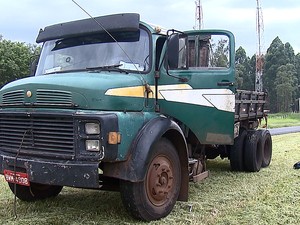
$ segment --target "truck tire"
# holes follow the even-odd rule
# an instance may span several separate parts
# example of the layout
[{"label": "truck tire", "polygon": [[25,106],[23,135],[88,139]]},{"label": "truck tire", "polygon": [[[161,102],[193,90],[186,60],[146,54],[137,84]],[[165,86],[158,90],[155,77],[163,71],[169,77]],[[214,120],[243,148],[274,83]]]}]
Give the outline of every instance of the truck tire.
[{"label": "truck tire", "polygon": [[259,137],[261,136],[260,132],[263,132],[260,130],[257,130],[253,131],[248,131],[248,134],[246,140],[245,146],[244,163],[245,167],[245,171],[252,172],[257,172],[261,169],[263,157],[263,150],[261,145],[259,141]]},{"label": "truck tire", "polygon": [[10,189],[20,200],[27,201],[35,201],[57,196],[61,191],[63,187],[63,186],[44,185],[35,183],[31,183],[30,186],[24,186],[16,184],[16,189],[14,188],[15,184],[11,183],[8,183]]},{"label": "truck tire", "polygon": [[245,141],[247,137],[247,132],[245,129],[241,129],[240,132],[239,136],[235,139],[234,144],[234,145],[230,147],[230,165],[232,170],[235,171],[243,171],[244,169],[244,153]]},{"label": "truck tire", "polygon": [[263,152],[262,156],[263,154],[262,166],[263,168],[268,167],[271,161],[272,155],[272,139],[269,131],[268,130],[264,130],[261,132],[260,139],[260,144]]},{"label": "truck tire", "polygon": [[145,179],[141,182],[120,181],[121,198],[125,207],[133,217],[146,221],[156,220],[167,216],[173,208],[178,198],[181,184],[181,171],[179,158],[176,149],[168,139],[162,138],[152,146],[148,159],[150,163],[148,167],[146,173]]}]

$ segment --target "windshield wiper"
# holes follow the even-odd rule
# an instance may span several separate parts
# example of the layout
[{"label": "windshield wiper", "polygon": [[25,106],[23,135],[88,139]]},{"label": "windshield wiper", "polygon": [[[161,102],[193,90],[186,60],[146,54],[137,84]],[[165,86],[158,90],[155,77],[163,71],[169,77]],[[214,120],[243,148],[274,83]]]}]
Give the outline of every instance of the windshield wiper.
[{"label": "windshield wiper", "polygon": [[86,71],[83,69],[71,69],[69,70],[65,70],[53,71],[44,73],[43,75],[57,74],[62,73],[66,73],[77,72]]},{"label": "windshield wiper", "polygon": [[123,73],[121,72],[123,72],[127,74],[128,74],[128,71],[120,68],[119,67],[123,65],[121,64],[115,64],[113,65],[102,66],[94,67],[87,67],[86,69],[91,71],[92,72],[110,71],[115,71]]}]

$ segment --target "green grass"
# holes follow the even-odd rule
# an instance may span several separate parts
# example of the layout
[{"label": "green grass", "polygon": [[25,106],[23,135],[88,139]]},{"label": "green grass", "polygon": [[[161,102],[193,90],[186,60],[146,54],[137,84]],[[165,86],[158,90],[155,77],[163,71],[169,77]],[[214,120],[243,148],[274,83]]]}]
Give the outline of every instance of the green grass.
[{"label": "green grass", "polygon": [[[169,216],[159,221],[154,221],[150,224],[300,224],[300,170],[293,169],[293,164],[300,160],[300,133],[293,134],[283,135],[273,137],[273,158],[270,166],[256,173],[230,172],[229,160],[216,159],[208,162],[208,168],[210,172],[210,177],[199,183],[190,183],[189,202],[177,202],[173,211]],[[65,188],[57,198],[33,203],[28,203],[16,200],[17,218],[13,214],[14,205],[14,197],[1,175],[0,180],[0,224],[68,224],[148,224],[134,220],[127,214],[121,202],[119,193]]]},{"label": "green grass", "polygon": [[272,114],[268,115],[268,128],[288,127],[291,126],[300,126],[300,113],[280,113],[276,114]]}]

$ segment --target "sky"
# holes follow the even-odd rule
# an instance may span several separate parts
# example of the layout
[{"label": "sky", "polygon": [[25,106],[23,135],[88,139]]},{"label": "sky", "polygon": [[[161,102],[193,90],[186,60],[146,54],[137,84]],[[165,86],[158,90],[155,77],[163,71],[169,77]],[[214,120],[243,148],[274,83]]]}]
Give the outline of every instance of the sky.
[{"label": "sky", "polygon": [[[4,39],[34,44],[39,30],[49,25],[81,19],[88,18],[88,15],[84,12],[71,0],[52,0],[48,1],[34,0],[0,0],[0,34]],[[195,0],[104,0],[74,0],[91,15],[95,17],[110,14],[131,12],[140,14],[142,21],[159,25],[165,28],[181,30],[192,30],[195,25],[195,11],[196,7]],[[236,48],[242,46],[250,57],[257,52],[256,13],[256,0],[201,0],[203,19],[203,29],[222,29],[229,30],[235,35],[236,43]],[[300,0],[260,0],[264,24],[263,28],[262,51],[266,52],[272,41],[278,36],[283,43],[289,42],[294,49],[295,54],[300,53]]]}]

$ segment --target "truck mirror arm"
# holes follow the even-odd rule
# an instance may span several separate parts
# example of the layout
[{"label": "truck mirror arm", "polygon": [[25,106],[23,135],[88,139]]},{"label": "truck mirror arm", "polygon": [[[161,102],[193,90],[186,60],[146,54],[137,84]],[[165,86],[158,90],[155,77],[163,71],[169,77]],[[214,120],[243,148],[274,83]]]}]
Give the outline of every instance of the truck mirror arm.
[{"label": "truck mirror arm", "polygon": [[[178,63],[179,53],[178,48],[179,50],[179,35],[184,33],[174,30],[168,30],[167,35],[168,36],[167,43],[167,48],[166,52],[164,56],[164,60],[163,61],[167,60],[166,72],[168,76],[178,79],[181,82],[188,82],[189,79],[188,78],[175,76],[169,73],[169,70],[172,69],[177,69],[178,67]],[[172,32],[172,34],[169,34],[169,32]]]}]

